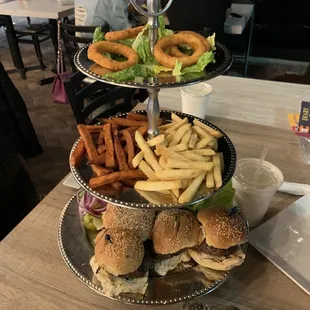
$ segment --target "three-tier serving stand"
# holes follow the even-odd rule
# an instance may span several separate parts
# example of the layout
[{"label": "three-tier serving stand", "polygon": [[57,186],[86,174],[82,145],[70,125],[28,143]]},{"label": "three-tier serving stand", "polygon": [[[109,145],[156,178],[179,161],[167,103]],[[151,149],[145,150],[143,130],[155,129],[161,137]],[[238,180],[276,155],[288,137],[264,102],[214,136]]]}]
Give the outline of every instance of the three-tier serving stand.
[{"label": "three-tier serving stand", "polygon": [[[161,111],[158,98],[160,88],[170,88],[193,84],[211,79],[226,72],[232,64],[232,56],[224,45],[216,42],[214,54],[216,62],[208,65],[199,77],[178,79],[171,77],[167,78],[153,77],[130,81],[119,82],[112,79],[100,76],[89,70],[92,63],[87,57],[88,45],[83,47],[75,54],[74,61],[77,69],[86,75],[96,80],[117,86],[147,89],[149,96],[147,106],[147,111],[136,111],[136,113],[147,113],[148,119],[148,134],[150,138],[159,134],[158,123],[159,117],[171,119],[171,111]],[[132,303],[154,305],[160,305],[186,301],[209,293],[223,283],[228,276],[230,272],[220,272],[217,279],[210,281],[203,277],[203,272],[198,268],[193,268],[185,272],[176,274],[166,277],[151,277],[147,295],[143,297],[138,297],[126,294],[115,298],[122,301]],[[80,222],[77,201],[75,195],[67,205],[62,214],[58,234],[59,247],[64,260],[77,277],[90,287],[99,293],[106,295],[96,280],[89,265],[89,258],[93,253],[93,249],[84,236],[85,232]],[[76,181],[84,190],[100,199],[122,207],[155,210],[162,210],[166,208],[179,208],[189,206],[209,198],[213,194],[197,197],[190,203],[181,205],[173,202],[156,205],[145,200],[132,189],[120,197],[111,197],[103,195],[91,189],[88,185],[88,180],[92,174],[86,162],[78,168],[71,166],[71,171]],[[159,17],[168,10],[173,0],[169,1],[163,9],[160,8],[160,0],[146,0],[146,8],[140,7],[135,0],[129,0],[134,8],[141,14],[148,17],[148,33],[151,53],[153,53],[155,45],[158,39]],[[219,149],[224,153],[225,168],[223,175],[223,186],[229,182],[233,175],[236,162],[236,154],[233,144],[223,131],[223,136],[219,141]],[[174,112],[182,117],[187,116],[191,122],[195,117],[178,112]],[[217,130],[221,130],[205,120],[200,120]],[[126,113],[116,115],[119,117],[125,117]],[[76,147],[78,140],[73,146],[72,151]],[[78,249],[79,255],[75,254]]]}]

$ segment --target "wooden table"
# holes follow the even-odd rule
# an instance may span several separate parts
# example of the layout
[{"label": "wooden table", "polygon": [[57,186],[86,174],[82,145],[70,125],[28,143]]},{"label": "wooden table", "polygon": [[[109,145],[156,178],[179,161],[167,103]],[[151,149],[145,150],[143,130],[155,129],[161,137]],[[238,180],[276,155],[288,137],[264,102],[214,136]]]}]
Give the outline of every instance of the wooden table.
[{"label": "wooden table", "polygon": [[8,2],[0,4],[0,21],[3,20],[6,28],[6,33],[8,42],[14,65],[19,72],[22,78],[26,78],[26,70],[24,66],[19,47],[16,37],[11,16],[17,16],[37,18],[44,18],[48,19],[51,26],[51,36],[56,53],[57,51],[57,25],[56,20],[74,14],[74,5],[62,5],[55,0],[16,0],[14,1]]},{"label": "wooden table", "polygon": [[[111,309],[116,310],[145,309],[145,307],[115,302],[101,296],[89,289],[72,274],[60,256],[56,239],[59,217],[63,208],[75,191],[59,183],[50,193],[0,244],[0,308],[7,310],[16,309],[20,310],[43,309],[73,309],[77,310],[96,309]],[[297,112],[301,101],[307,99],[310,91],[310,86],[306,86],[228,77],[219,77],[209,83],[215,88],[209,108],[209,119],[224,130],[235,144],[239,158],[246,157],[259,156],[265,144],[269,147],[267,159],[282,169],[286,181],[310,183],[309,167],[302,162],[297,143],[286,122],[286,113]],[[272,310],[292,309],[296,310],[309,309],[310,297],[286,276],[250,246],[245,264],[235,270],[225,284],[212,293],[202,298],[209,306],[211,310],[220,309],[225,306],[234,305],[243,310],[255,309]],[[272,203],[268,216],[275,214],[293,202],[297,197],[277,193]],[[162,106],[169,108],[181,108],[177,90],[167,90],[161,92],[160,98]],[[160,309],[181,310],[182,304],[158,307]]]}]

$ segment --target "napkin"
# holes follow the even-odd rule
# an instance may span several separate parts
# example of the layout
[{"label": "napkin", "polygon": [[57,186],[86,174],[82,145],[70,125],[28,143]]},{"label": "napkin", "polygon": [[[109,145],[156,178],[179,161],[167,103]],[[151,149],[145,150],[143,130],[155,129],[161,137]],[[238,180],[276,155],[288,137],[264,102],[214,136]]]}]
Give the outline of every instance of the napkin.
[{"label": "napkin", "polygon": [[283,182],[283,184],[279,187],[278,191],[280,192],[287,193],[292,195],[303,196],[303,195],[310,194],[310,185],[306,184],[297,183],[289,182]]}]

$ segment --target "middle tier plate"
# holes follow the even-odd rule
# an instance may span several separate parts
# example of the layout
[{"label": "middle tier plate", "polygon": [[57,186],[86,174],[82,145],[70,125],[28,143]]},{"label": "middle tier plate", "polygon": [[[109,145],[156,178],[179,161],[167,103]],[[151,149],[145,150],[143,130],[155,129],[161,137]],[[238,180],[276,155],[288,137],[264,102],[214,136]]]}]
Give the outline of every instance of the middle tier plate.
[{"label": "middle tier plate", "polygon": [[[196,204],[210,197],[228,183],[231,179],[234,173],[236,164],[236,151],[229,137],[220,129],[211,123],[202,119],[197,119],[201,122],[222,133],[222,137],[218,141],[218,151],[223,154],[224,165],[224,169],[222,173],[222,186],[216,190],[203,195],[197,196],[191,201],[182,205],[173,202],[172,197],[170,201],[166,201],[160,204],[155,204],[148,201],[132,188],[126,188],[117,196],[107,196],[89,187],[88,183],[93,173],[91,168],[87,163],[86,157],[82,160],[81,164],[77,167],[70,165],[71,171],[75,179],[82,188],[94,196],[109,203],[120,206],[130,208],[153,209],[165,209],[185,207]],[[171,122],[171,114],[172,112],[182,118],[187,117],[190,123],[194,122],[195,117],[184,113],[171,111],[161,111],[159,117]],[[146,111],[144,110],[132,112],[146,115]],[[117,117],[126,117],[127,113],[117,114]],[[74,143],[71,153],[75,148],[79,140]]]}]

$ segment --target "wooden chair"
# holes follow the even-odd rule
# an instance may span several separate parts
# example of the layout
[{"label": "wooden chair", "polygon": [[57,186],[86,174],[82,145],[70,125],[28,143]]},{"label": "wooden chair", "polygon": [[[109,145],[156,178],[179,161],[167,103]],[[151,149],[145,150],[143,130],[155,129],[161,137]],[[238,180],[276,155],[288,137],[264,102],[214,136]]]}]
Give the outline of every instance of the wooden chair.
[{"label": "wooden chair", "polygon": [[99,117],[108,117],[116,114],[120,112],[127,112],[131,111],[133,107],[132,102],[136,89],[130,88],[112,86],[98,81],[83,86],[83,81],[86,77],[80,72],[72,74],[71,78],[66,80],[64,84],[69,101],[78,124],[91,124],[96,123],[96,119]]}]

